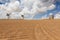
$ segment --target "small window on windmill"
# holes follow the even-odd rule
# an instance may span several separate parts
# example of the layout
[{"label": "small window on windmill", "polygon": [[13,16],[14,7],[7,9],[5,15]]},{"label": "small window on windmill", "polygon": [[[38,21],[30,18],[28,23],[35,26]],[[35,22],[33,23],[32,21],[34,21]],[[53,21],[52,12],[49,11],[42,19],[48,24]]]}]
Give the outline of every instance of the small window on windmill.
[{"label": "small window on windmill", "polygon": [[49,19],[54,19],[54,15],[51,13],[50,12]]}]

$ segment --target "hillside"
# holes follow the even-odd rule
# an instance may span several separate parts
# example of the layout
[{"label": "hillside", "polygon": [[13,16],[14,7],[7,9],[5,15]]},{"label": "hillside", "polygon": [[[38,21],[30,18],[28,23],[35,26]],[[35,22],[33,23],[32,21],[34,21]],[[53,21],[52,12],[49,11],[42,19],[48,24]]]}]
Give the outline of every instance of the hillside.
[{"label": "hillside", "polygon": [[60,20],[0,20],[0,40],[60,40]]}]

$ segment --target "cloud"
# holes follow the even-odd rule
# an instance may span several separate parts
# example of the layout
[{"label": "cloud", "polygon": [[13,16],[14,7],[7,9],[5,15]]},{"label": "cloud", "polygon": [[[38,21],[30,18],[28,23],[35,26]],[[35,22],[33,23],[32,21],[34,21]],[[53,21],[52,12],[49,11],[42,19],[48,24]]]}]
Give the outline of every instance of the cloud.
[{"label": "cloud", "polygon": [[21,19],[21,15],[18,14],[18,12],[12,12],[9,18],[12,19]]},{"label": "cloud", "polygon": [[[19,6],[20,5],[19,1],[13,1],[9,3],[4,5],[5,4],[0,5],[0,11],[4,11],[1,13],[3,16],[4,17],[1,16],[0,18],[5,19],[7,17],[8,19],[7,13],[10,14],[10,18],[12,19],[12,15],[14,17],[15,20],[15,16],[17,20],[17,13],[16,14],[15,12],[18,12],[20,11]],[[14,12],[15,13],[14,15],[11,14]],[[3,14],[3,12],[4,12],[4,13]],[[5,14],[5,15],[4,16],[4,14]],[[19,14],[18,13],[18,15],[19,15]]]},{"label": "cloud", "polygon": [[2,11],[0,11],[0,19],[7,19],[9,18],[5,15],[7,14]]},{"label": "cloud", "polygon": [[[53,5],[54,1],[55,0],[21,0],[22,3],[24,7],[22,11],[23,14],[29,14],[33,16],[37,14],[38,13],[42,14],[40,13],[44,12],[42,13],[47,12],[47,10],[53,10],[55,7],[54,3]],[[25,9],[27,10],[24,10]]]},{"label": "cloud", "polygon": [[[6,10],[11,12],[19,10],[19,2],[17,1],[14,2],[14,1],[10,3],[9,3]],[[12,6],[12,4],[13,4],[13,5]]]},{"label": "cloud", "polygon": [[[39,14],[46,12],[48,11],[46,10],[53,10],[55,7],[54,3],[53,5],[54,1],[55,0],[21,0],[21,3],[19,3],[19,1],[14,0],[10,0],[11,2],[6,5],[8,6],[4,5],[4,7],[0,7],[4,10],[5,7],[5,11],[3,12],[10,13],[16,12],[20,11],[19,14],[22,15],[26,15],[24,16],[29,15],[33,15],[29,18],[33,18],[35,14],[36,16],[37,13],[41,13]],[[16,16],[18,14],[15,13],[14,15]],[[13,5],[12,6],[12,4],[13,4]],[[19,8],[20,7],[22,8]],[[20,10],[21,9],[23,10]],[[18,10],[19,11],[17,11],[17,10]],[[12,14],[12,16],[13,16],[13,15]]]},{"label": "cloud", "polygon": [[52,10],[56,7],[53,3],[52,5],[48,7],[48,10]]},{"label": "cloud", "polygon": [[60,12],[58,12],[54,17],[54,19],[60,19]]},{"label": "cloud", "polygon": [[3,4],[7,2],[9,2],[9,0],[0,0],[1,3]]},{"label": "cloud", "polygon": [[60,0],[55,0],[58,2],[60,2]]}]

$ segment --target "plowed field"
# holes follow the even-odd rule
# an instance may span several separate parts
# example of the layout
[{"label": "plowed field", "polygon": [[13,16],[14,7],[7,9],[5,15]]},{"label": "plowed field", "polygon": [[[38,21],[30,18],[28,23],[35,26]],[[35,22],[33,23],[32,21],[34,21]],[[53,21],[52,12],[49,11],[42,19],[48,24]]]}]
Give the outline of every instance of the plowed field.
[{"label": "plowed field", "polygon": [[0,40],[60,40],[60,20],[0,20]]}]

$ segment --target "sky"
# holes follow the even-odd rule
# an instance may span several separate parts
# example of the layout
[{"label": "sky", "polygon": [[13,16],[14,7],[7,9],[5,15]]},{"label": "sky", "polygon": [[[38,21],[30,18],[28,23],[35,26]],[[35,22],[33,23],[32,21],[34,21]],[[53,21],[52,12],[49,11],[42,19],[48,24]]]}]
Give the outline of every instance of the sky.
[{"label": "sky", "polygon": [[[20,4],[19,7],[22,9],[20,13],[23,14],[23,13],[27,14],[26,17],[26,18],[30,19],[28,18],[37,19],[45,19],[46,18],[47,19],[48,18],[50,14],[52,14],[57,18],[59,18],[60,16],[58,16],[60,13],[60,0],[18,0]],[[0,4],[10,3],[9,2],[11,1],[9,0],[0,0]],[[12,5],[12,4],[11,3],[11,5]],[[33,5],[32,6],[32,4],[33,4]],[[57,14],[58,14],[58,15],[57,16]]]},{"label": "sky", "polygon": [[[55,8],[53,10],[49,10],[44,14],[38,14],[34,17],[37,18],[38,18],[38,19],[42,17],[43,16],[44,16],[43,19],[46,15],[46,17],[50,17],[49,16],[51,12],[54,16],[59,13],[60,11],[60,1],[58,0],[56,2],[55,0],[54,6],[55,4]],[[59,15],[57,15],[57,16],[58,16]]]}]

